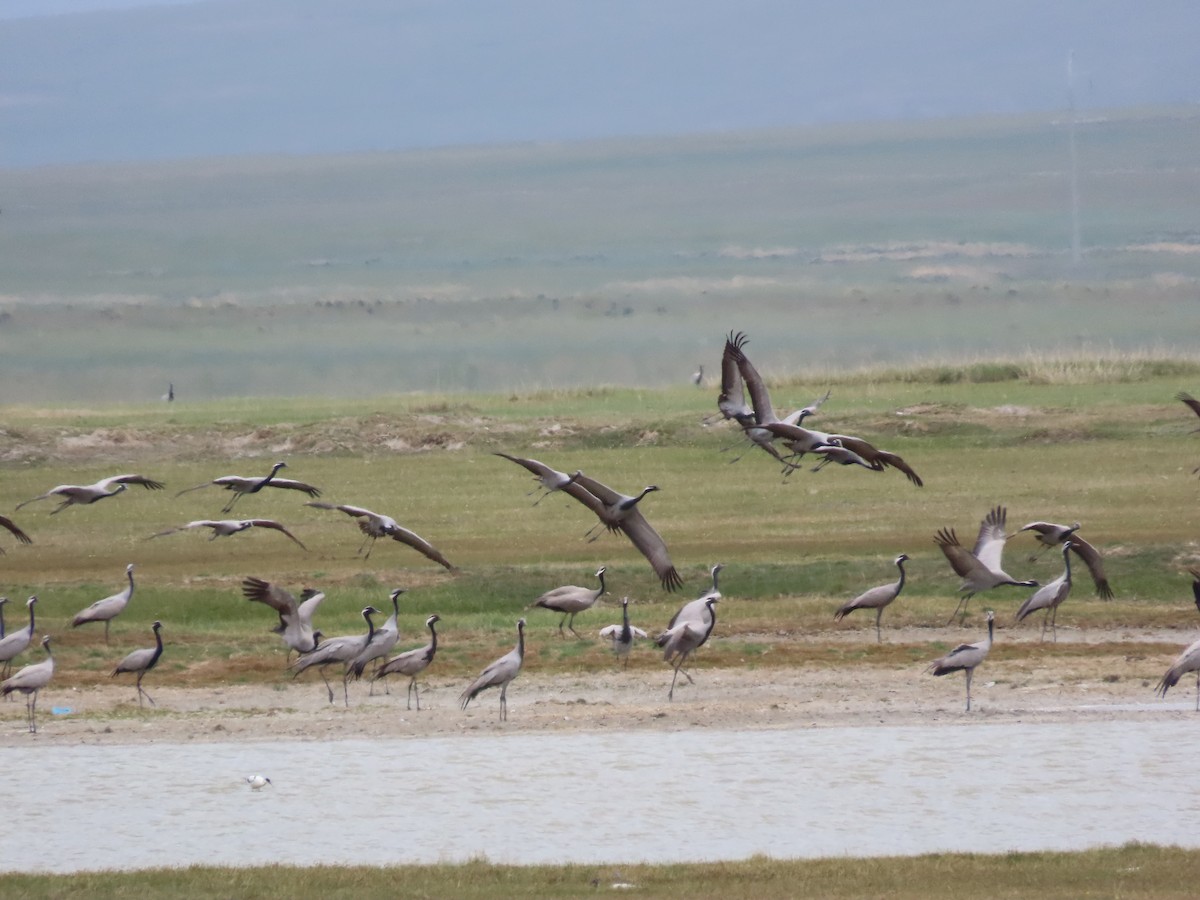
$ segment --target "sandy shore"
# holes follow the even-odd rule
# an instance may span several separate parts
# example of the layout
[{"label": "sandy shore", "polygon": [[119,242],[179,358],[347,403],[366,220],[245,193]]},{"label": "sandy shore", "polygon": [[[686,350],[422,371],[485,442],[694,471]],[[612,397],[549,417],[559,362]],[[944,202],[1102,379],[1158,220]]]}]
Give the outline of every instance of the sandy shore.
[{"label": "sandy shore", "polygon": [[[1154,695],[1154,686],[1172,657],[1146,652],[1147,645],[1180,643],[1179,633],[1124,632],[1060,632],[1060,644],[1114,642],[1129,645],[1126,654],[1044,656],[1034,660],[988,660],[974,677],[972,713],[965,713],[963,675],[935,678],[923,672],[924,665],[882,666],[709,668],[700,655],[693,669],[694,686],[683,682],[669,703],[670,669],[646,651],[639,668],[550,676],[526,669],[509,689],[509,721],[498,722],[498,692],[485,692],[463,712],[457,702],[466,681],[437,676],[436,665],[422,684],[422,711],[405,709],[406,679],[391,681],[389,696],[380,685],[370,697],[367,682],[350,684],[350,706],[343,705],[340,682],[334,677],[335,702],[330,704],[318,674],[310,672],[296,682],[283,675],[275,683],[186,689],[157,686],[149,675],[144,683],[159,705],[138,711],[132,681],[79,689],[50,686],[39,699],[38,735],[25,732],[23,698],[0,704],[0,746],[38,744],[304,740],[610,730],[759,729],[1026,721],[1088,721],[1194,715],[1195,684],[1189,675],[1163,700]],[[890,634],[891,641],[928,641],[927,629]],[[1035,633],[1007,636],[1005,640],[1037,640]],[[862,640],[862,634],[844,633],[846,640]]]}]

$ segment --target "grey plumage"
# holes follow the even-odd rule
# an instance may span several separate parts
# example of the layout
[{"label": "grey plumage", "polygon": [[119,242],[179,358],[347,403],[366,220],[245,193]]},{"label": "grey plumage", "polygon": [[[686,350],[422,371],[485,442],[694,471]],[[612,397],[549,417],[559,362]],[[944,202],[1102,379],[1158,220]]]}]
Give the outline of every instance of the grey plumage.
[{"label": "grey plumage", "polygon": [[307,552],[307,547],[281,523],[270,519],[257,518],[242,520],[197,520],[153,534],[148,539],[164,536],[187,530],[206,528],[212,530],[208,540],[234,535],[253,528],[265,528],[281,532]]},{"label": "grey plumage", "polygon": [[601,566],[595,574],[599,581],[599,587],[594,589],[573,585],[562,586],[546,592],[536,599],[528,608],[540,607],[563,614],[559,624],[560,637],[564,637],[563,627],[565,622],[572,633],[579,637],[578,633],[572,626],[576,614],[591,608],[606,591],[605,578],[606,566]]},{"label": "grey plumage", "polygon": [[55,514],[72,505],[87,505],[123,492],[131,485],[139,485],[149,490],[159,490],[164,487],[163,483],[137,474],[124,474],[106,477],[90,485],[58,485],[43,494],[25,501],[17,505],[16,510],[28,504],[52,497],[63,497],[62,501],[50,514]]},{"label": "grey plumage", "polygon": [[682,585],[682,580],[671,561],[665,542],[640,511],[640,503],[648,494],[659,490],[658,485],[648,485],[636,496],[625,495],[582,473],[576,473],[574,482],[563,489],[570,495],[581,501],[597,515],[599,522],[592,530],[602,525],[610,532],[622,532],[650,563],[665,590],[674,591]]},{"label": "grey plumage", "polygon": [[135,586],[133,574],[134,564],[130,563],[126,566],[127,585],[124,589],[115,594],[97,601],[75,615],[72,621],[72,627],[77,627],[88,623],[102,621],[105,627],[105,643],[109,644],[109,632],[111,621],[117,617],[127,606],[133,595]]},{"label": "grey plumage", "polygon": [[316,645],[314,649],[301,655],[290,667],[294,671],[293,678],[312,667],[317,667],[327,688],[329,698],[329,702],[333,703],[333,691],[325,672],[327,666],[341,663],[345,668],[343,674],[344,704],[348,707],[348,697],[349,663],[370,643],[376,631],[371,616],[380,612],[374,606],[367,606],[360,612],[368,625],[368,633],[335,637]]},{"label": "grey plumage", "polygon": [[299,603],[291,593],[279,586],[255,577],[247,577],[242,582],[243,595],[247,600],[262,603],[274,609],[278,614],[279,624],[273,631],[281,635],[290,652],[305,653],[316,648],[316,640],[312,620],[316,610],[325,598],[325,594],[317,590],[306,588],[302,591]]},{"label": "grey plumage", "polygon": [[1048,619],[1052,630],[1054,642],[1056,642],[1056,621],[1057,609],[1067,598],[1072,586],[1070,554],[1073,547],[1073,541],[1069,540],[1062,545],[1062,551],[1065,570],[1060,577],[1038,588],[1021,606],[1015,616],[1015,621],[1020,622],[1035,611],[1045,610],[1041,634],[1043,642]]},{"label": "grey plumage", "polygon": [[320,488],[298,481],[276,477],[278,471],[286,466],[286,462],[280,461],[274,464],[271,470],[266,476],[252,477],[233,475],[226,475],[180,491],[175,496],[212,486],[217,486],[230,491],[234,494],[222,509],[223,513],[229,513],[237,501],[244,495],[257,493],[267,487],[300,491],[314,498],[320,496]]},{"label": "grey plumage", "polygon": [[153,706],[157,705],[152,698],[142,687],[142,681],[146,673],[153,669],[158,663],[163,651],[163,645],[161,635],[162,621],[155,621],[152,626],[156,643],[154,647],[138,649],[131,652],[119,663],[113,671],[111,677],[124,673],[137,673],[136,685],[139,704],[141,708],[143,695]]},{"label": "grey plumage", "polygon": [[53,676],[55,663],[50,648],[50,636],[44,636],[41,643],[47,654],[46,659],[38,663],[27,665],[16,673],[0,683],[0,695],[7,696],[15,691],[25,694],[27,698],[27,716],[28,730],[32,733],[36,733],[36,702],[40,690],[46,686]]},{"label": "grey plumage", "polygon": [[507,719],[507,702],[506,697],[507,687],[517,676],[522,668],[525,649],[524,632],[526,621],[523,617],[517,621],[518,641],[515,648],[486,667],[483,671],[460,696],[460,706],[464,711],[472,700],[483,691],[492,687],[500,687],[499,718],[503,721]]},{"label": "grey plumage", "polygon": [[[389,597],[394,610],[383,625],[376,629],[372,640],[348,663],[348,671],[357,680],[361,677],[367,665],[384,657],[394,648],[400,637],[398,627],[398,601],[400,596],[406,592],[404,588],[397,588],[390,592]],[[374,679],[372,680],[369,694],[373,695]]]},{"label": "grey plumage", "polygon": [[[719,596],[707,595],[686,605],[675,616],[666,630],[656,638],[656,643],[664,652],[664,660],[673,666],[674,671],[668,699],[673,701],[673,691],[681,669],[690,683],[695,684],[689,673],[681,668],[691,654],[708,640],[716,623],[715,607],[720,600]],[[693,605],[702,601],[702,606],[697,610]]]},{"label": "grey plumage", "polygon": [[1006,510],[1003,506],[997,506],[987,514],[981,523],[978,536],[973,550],[969,551],[960,544],[953,528],[943,528],[936,533],[935,540],[954,570],[963,580],[959,590],[964,594],[947,623],[951,623],[961,608],[965,622],[967,603],[976,593],[1007,585],[1012,586],[1038,587],[1040,583],[1035,580],[1018,581],[1001,569],[1001,559],[1007,536],[1005,532]]},{"label": "grey plumage", "polygon": [[1034,558],[1049,549],[1070,540],[1073,552],[1086,565],[1093,580],[1097,593],[1102,599],[1111,600],[1114,595],[1106,575],[1101,555],[1095,547],[1077,534],[1082,525],[1077,522],[1069,525],[1040,521],[1036,521],[1023,526],[1017,533],[1031,531],[1042,546]]},{"label": "grey plumage", "polygon": [[[1169,689],[1177,684],[1184,675],[1195,671],[1197,676],[1196,711],[1200,713],[1200,640],[1197,640],[1185,648],[1175,659],[1157,685],[1155,690],[1157,695],[1164,697]],[[1192,588],[1197,607],[1200,608],[1200,568],[1188,568],[1193,580]]]},{"label": "grey plumage", "polygon": [[894,563],[899,570],[899,579],[895,582],[874,587],[842,605],[834,614],[835,621],[839,621],[851,612],[860,609],[874,609],[876,613],[875,624],[877,635],[877,642],[881,642],[880,622],[882,611],[898,597],[905,584],[905,575],[904,562],[909,559],[908,555],[902,553],[895,558]]},{"label": "grey plumage", "polygon": [[380,538],[389,538],[412,548],[451,571],[455,568],[436,547],[416,533],[400,525],[392,517],[376,513],[366,508],[349,505],[338,505],[320,502],[307,502],[306,506],[323,509],[340,511],[357,519],[358,527],[365,537],[359,553],[366,547],[365,560],[369,557],[375,541]]},{"label": "grey plumage", "polygon": [[544,499],[551,494],[562,490],[572,483],[581,473],[577,471],[571,475],[553,468],[535,459],[518,457],[502,452],[497,452],[493,454],[507,459],[521,466],[531,473],[538,486],[527,495],[539,494],[533,505],[537,505]]},{"label": "grey plumage", "polygon": [[416,697],[417,710],[421,710],[416,679],[432,662],[436,654],[438,641],[435,625],[441,618],[434,613],[427,618],[426,625],[430,632],[430,641],[425,646],[409,650],[390,659],[374,674],[373,681],[394,674],[408,676],[410,680],[408,686],[406,708],[411,709],[412,699]]},{"label": "grey plumage", "polygon": [[600,636],[610,640],[614,654],[623,662],[623,666],[627,668],[629,654],[635,639],[647,637],[647,633],[642,629],[631,625],[628,611],[629,597],[622,597],[622,622],[618,624],[612,624],[600,630]]},{"label": "grey plumage", "polygon": [[987,614],[988,633],[986,639],[973,643],[959,645],[947,654],[932,662],[925,670],[936,676],[940,676],[959,671],[965,671],[966,687],[966,710],[971,711],[971,687],[973,672],[986,658],[992,646],[994,631],[994,613],[990,609]]},{"label": "grey plumage", "polygon": [[37,595],[28,597],[27,606],[29,617],[29,621],[27,626],[6,634],[0,641],[0,660],[3,664],[3,668],[0,672],[0,678],[5,678],[10,674],[12,660],[25,650],[31,642],[35,629],[35,606],[38,601]]}]

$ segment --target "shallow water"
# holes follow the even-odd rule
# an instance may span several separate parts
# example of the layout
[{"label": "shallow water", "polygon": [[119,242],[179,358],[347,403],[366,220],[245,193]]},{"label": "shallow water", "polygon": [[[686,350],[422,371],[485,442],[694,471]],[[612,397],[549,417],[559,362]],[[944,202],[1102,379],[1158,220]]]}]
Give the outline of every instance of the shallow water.
[{"label": "shallow water", "polygon": [[[205,864],[374,864],[455,861],[477,856],[508,863],[682,861],[744,858],[753,854],[790,857],[1083,848],[1132,840],[1200,846],[1200,839],[1181,825],[1194,819],[1200,799],[1200,773],[1183,750],[1196,740],[1197,722],[1014,724],[745,731],[629,732],[342,741],[19,748],[5,751],[9,834],[27,830],[39,839],[0,841],[0,870],[57,871]],[[243,779],[254,772],[270,776],[273,785],[253,792]]]}]

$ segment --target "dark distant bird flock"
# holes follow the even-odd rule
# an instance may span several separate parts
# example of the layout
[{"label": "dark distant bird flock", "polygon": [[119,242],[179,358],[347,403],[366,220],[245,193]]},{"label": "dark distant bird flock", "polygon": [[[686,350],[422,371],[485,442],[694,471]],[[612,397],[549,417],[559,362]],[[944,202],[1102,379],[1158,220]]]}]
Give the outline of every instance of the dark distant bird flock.
[{"label": "dark distant bird flock", "polygon": [[[952,525],[936,530],[933,539],[960,580],[961,597],[948,626],[975,594],[1006,586],[1036,588],[1016,612],[1015,622],[1042,610],[1042,641],[1048,628],[1056,642],[1056,613],[1072,589],[1072,556],[1085,563],[1100,598],[1113,598],[1100,552],[1078,534],[1082,525],[1034,521],[1008,535],[1006,508],[997,505],[983,516],[973,548],[962,546]],[[421,707],[417,678],[433,663],[438,647],[437,614],[427,616],[429,643],[387,658],[400,639],[397,621],[402,588],[390,592],[392,615],[380,626],[373,619],[381,611],[370,604],[361,611],[367,631],[328,639],[312,622],[325,594],[305,588],[298,599],[284,587],[250,576],[241,585],[246,599],[272,607],[279,619],[276,628],[289,655],[288,670],[294,678],[313,667],[321,674],[331,704],[335,694],[325,670],[332,665],[341,669],[344,705],[349,705],[349,682],[366,676],[373,683],[394,674],[408,677],[407,708]],[[858,436],[813,430],[803,425],[831,397],[829,392],[807,406],[781,416],[773,408],[765,381],[746,355],[747,335],[731,332],[725,342],[717,407],[721,419],[734,421],[751,448],[758,447],[776,461],[785,480],[799,469],[805,455],[819,457],[814,473],[833,463],[880,473],[896,468],[918,489],[925,482],[903,458]],[[568,474],[534,459],[498,452],[499,456],[525,468],[536,481],[534,507],[551,494],[563,493],[587,508],[596,520],[582,537],[594,542],[605,533],[624,535],[650,565],[665,591],[678,591],[684,582],[670,559],[666,542],[642,512],[643,501],[660,487],[651,484],[627,495],[580,471]],[[673,672],[667,699],[672,701],[680,673],[694,685],[686,664],[714,633],[721,598],[717,580],[724,564],[711,566],[711,587],[683,605],[653,640]],[[28,731],[36,732],[36,701],[55,673],[49,635],[41,640],[46,656],[12,674],[12,661],[31,646],[36,629],[36,595],[27,599],[28,625],[5,633],[4,597],[0,597],[0,695],[25,694]],[[341,512],[353,518],[364,538],[357,552],[366,561],[379,538],[387,538],[406,545],[451,572],[457,571],[439,549],[389,516],[356,505],[309,501],[308,507]],[[1030,531],[1041,547],[1031,560],[1052,547],[1061,550],[1063,574],[1046,585],[1008,575],[1000,562],[1008,538]],[[16,506],[18,510],[41,499],[59,498],[51,514],[116,496],[134,485],[161,491],[163,483],[138,473],[106,477],[90,485],[59,485]],[[516,647],[486,667],[458,698],[462,710],[489,688],[499,688],[499,718],[507,720],[507,689],[523,668],[526,618],[518,619]],[[596,588],[569,585],[548,590],[528,606],[559,613],[558,634],[573,633],[576,616],[593,608],[607,592],[606,566],[598,567]],[[180,491],[178,495],[215,485],[232,493],[221,512],[228,513],[244,497],[269,489],[295,490],[316,499],[322,493],[316,486],[276,476],[287,464],[280,460],[263,476],[225,475]],[[932,675],[965,672],[966,708],[970,712],[972,676],[991,651],[995,614],[988,609],[986,639],[960,645],[927,666]],[[874,610],[877,642],[882,642],[881,617],[906,587],[906,552],[894,557],[899,579],[868,589],[835,609],[835,622],[858,610]],[[272,519],[199,519],[148,535],[152,538],[207,527],[210,540],[262,528],[279,532],[304,550],[308,549],[286,526]],[[116,664],[111,675],[134,674],[138,701],[156,705],[141,683],[163,656],[162,621],[153,622],[154,646],[132,651]],[[103,621],[107,645],[110,624],[127,606],[134,595],[134,565],[126,566],[127,585],[121,591],[93,603],[73,617],[72,627]],[[620,664],[626,665],[635,642],[650,635],[630,622],[628,597],[623,597],[621,622],[599,630]],[[1188,673],[1197,673],[1196,711],[1200,711],[1200,644],[1200,640],[1185,649],[1156,687],[1161,696]],[[32,543],[30,536],[9,517],[0,516],[0,526],[23,545]],[[1196,605],[1200,610],[1200,568],[1190,569]],[[1182,391],[1176,397],[1200,416],[1200,403]],[[691,381],[703,387],[703,366],[699,366]],[[172,384],[164,400],[175,399]]]}]

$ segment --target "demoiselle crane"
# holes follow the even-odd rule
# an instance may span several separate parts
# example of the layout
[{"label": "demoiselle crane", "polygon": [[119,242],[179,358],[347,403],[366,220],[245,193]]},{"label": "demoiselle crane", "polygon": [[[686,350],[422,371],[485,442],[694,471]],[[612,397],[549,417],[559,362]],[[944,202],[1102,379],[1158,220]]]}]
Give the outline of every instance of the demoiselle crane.
[{"label": "demoiselle crane", "polygon": [[157,705],[152,698],[142,687],[142,681],[146,673],[153,669],[158,663],[163,651],[163,644],[161,634],[162,625],[161,621],[155,621],[152,626],[156,643],[154,647],[134,650],[118,663],[112,673],[111,677],[124,673],[137,673],[136,685],[139,704],[142,708],[142,697],[144,696],[153,706]]},{"label": "demoiselle crane", "polygon": [[522,668],[525,649],[524,630],[526,626],[526,619],[520,618],[517,623],[518,641],[513,650],[488,665],[460,696],[460,706],[465,711],[471,701],[483,691],[492,687],[500,687],[499,717],[501,721],[507,720],[507,702],[506,697],[507,687],[517,676]]},{"label": "demoiselle crane", "polygon": [[1007,537],[1005,530],[1006,520],[1006,508],[998,506],[987,513],[981,523],[978,536],[973,550],[969,551],[960,544],[953,528],[942,528],[935,534],[935,541],[942,550],[953,569],[963,580],[959,590],[964,594],[947,623],[951,623],[961,608],[965,622],[967,603],[977,593],[1001,586],[1039,587],[1039,582],[1035,580],[1016,580],[1001,569],[1002,555]]},{"label": "demoiselle crane", "polygon": [[62,501],[50,514],[55,514],[72,505],[87,505],[122,493],[131,485],[139,485],[149,490],[159,490],[164,487],[163,483],[138,474],[111,475],[90,485],[59,485],[40,495],[18,504],[16,510],[28,504],[52,497],[62,497]]},{"label": "demoiselle crane", "polygon": [[135,564],[129,563],[125,571],[128,583],[125,588],[115,594],[96,601],[75,615],[71,623],[73,628],[93,622],[103,622],[105,629],[105,643],[109,644],[109,632],[111,621],[124,611],[133,596],[135,586],[133,574]]},{"label": "demoiselle crane", "polygon": [[966,710],[971,711],[971,687],[973,672],[986,658],[992,646],[994,631],[994,613],[990,609],[987,613],[988,636],[983,641],[961,644],[944,656],[932,662],[926,670],[936,676],[940,676],[959,671],[965,671],[966,689]]}]

